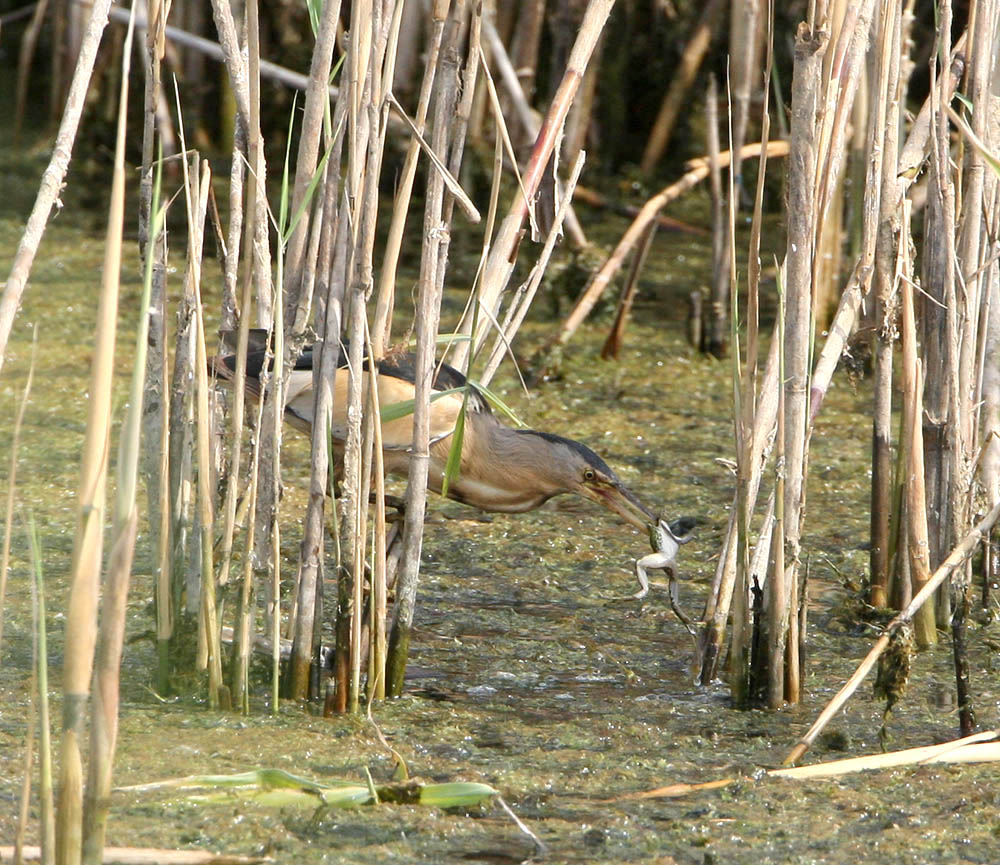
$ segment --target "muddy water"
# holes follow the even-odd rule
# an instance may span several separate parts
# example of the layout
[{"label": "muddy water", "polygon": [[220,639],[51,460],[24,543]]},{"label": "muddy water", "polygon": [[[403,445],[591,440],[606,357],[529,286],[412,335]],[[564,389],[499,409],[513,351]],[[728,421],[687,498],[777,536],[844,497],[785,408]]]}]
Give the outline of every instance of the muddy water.
[{"label": "muddy water", "polygon": [[[845,616],[843,600],[866,570],[868,387],[837,380],[814,438],[806,546],[811,579],[810,646],[804,705],[775,713],[732,710],[722,685],[703,690],[692,683],[692,640],[670,611],[663,586],[637,602],[631,562],[647,550],[647,539],[589,504],[564,503],[522,516],[487,515],[436,500],[427,532],[422,585],[407,695],[373,711],[382,733],[418,776],[434,779],[490,782],[548,847],[550,862],[996,862],[1000,856],[1000,790],[993,767],[927,767],[813,782],[763,780],[756,770],[778,763],[869,648],[873,630]],[[657,239],[619,365],[596,359],[606,323],[586,326],[567,350],[561,376],[526,398],[509,375],[496,386],[532,426],[584,440],[603,456],[642,499],[675,515],[694,514],[704,520],[696,541],[682,550],[682,606],[694,615],[701,610],[731,500],[733,480],[720,459],[732,456],[728,365],[695,355],[684,343],[684,296],[703,279],[704,244],[673,236]],[[54,712],[57,719],[64,607],[101,245],[94,232],[58,221],[49,232],[14,331],[10,355],[0,377],[0,474],[6,483],[14,409],[27,373],[33,324],[39,324],[36,380],[18,459],[18,506],[0,672],[0,839],[12,839],[28,710],[30,615],[23,520],[31,513],[38,523],[48,584]],[[208,712],[196,689],[165,702],[150,691],[154,665],[149,560],[141,538],[123,673],[123,704],[116,781],[123,785],[194,773],[225,773],[272,766],[320,779],[389,778],[393,763],[370,724],[354,718],[325,720],[292,703],[267,717],[262,670],[250,718]],[[109,844],[199,848],[271,855],[277,862],[517,862],[531,855],[534,847],[495,804],[458,812],[389,806],[317,815],[233,803],[208,807],[165,795],[116,794],[108,835]],[[915,659],[910,689],[889,726],[894,747],[931,743],[955,735],[947,644]],[[882,708],[865,684],[833,724],[833,733],[810,757],[821,759],[877,751]],[[980,720],[985,727],[998,724],[997,625],[975,625],[971,637]],[[286,568],[294,569],[300,482],[305,478],[305,448],[293,442],[287,459]],[[697,782],[738,776],[732,786],[679,799],[623,800],[625,795],[678,782]],[[4,212],[0,224],[0,266],[6,273],[20,230],[20,213]],[[516,348],[524,359],[555,325],[544,318],[529,325]],[[132,280],[123,287],[122,331],[133,328],[138,287]],[[452,314],[465,299],[456,289],[446,303]],[[603,225],[609,240],[625,227],[611,220]]]}]

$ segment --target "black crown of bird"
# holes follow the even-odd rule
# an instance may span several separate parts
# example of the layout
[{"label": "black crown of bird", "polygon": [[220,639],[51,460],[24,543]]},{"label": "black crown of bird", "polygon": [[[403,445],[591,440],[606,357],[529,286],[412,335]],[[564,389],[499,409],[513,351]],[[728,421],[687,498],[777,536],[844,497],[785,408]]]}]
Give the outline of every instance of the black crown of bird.
[{"label": "black crown of bird", "polygon": [[[495,415],[482,395],[473,390],[467,403],[459,472],[448,484],[447,497],[486,511],[516,513],[537,509],[552,497],[572,492],[602,505],[641,530],[657,524],[659,517],[640,502],[601,457],[582,443],[553,433],[507,427]],[[462,407],[466,376],[447,364],[437,363],[432,387],[435,392],[455,390],[431,401],[429,487],[440,494],[456,422]],[[288,377],[285,399],[285,421],[304,432],[311,431],[314,410],[313,363],[319,348],[309,345],[303,349]],[[379,404],[382,408],[414,398],[415,355],[402,350],[392,351],[377,362]],[[407,476],[412,438],[412,413],[382,422],[384,462],[387,473],[402,477]],[[347,352],[343,347],[334,384],[332,434],[338,465],[347,431],[346,411],[348,387]],[[262,373],[271,353],[266,350],[266,331],[253,331],[246,366],[246,392],[253,400],[260,397]],[[234,378],[236,355],[209,358],[209,372],[219,380],[230,384]],[[683,537],[691,532],[697,520],[687,517],[669,523],[674,536]],[[371,372],[367,358],[364,365],[365,376]]]}]

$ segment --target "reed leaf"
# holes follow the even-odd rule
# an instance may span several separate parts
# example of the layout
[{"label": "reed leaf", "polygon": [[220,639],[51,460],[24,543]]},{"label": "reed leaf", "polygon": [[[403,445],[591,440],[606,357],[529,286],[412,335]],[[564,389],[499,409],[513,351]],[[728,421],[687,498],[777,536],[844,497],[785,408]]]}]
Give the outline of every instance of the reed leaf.
[{"label": "reed leaf", "polygon": [[[414,412],[415,404],[415,399],[409,399],[380,407],[380,417],[383,424],[406,417]],[[447,396],[458,393],[464,393],[465,388],[461,387],[456,387],[432,393],[430,397],[432,402]]]}]

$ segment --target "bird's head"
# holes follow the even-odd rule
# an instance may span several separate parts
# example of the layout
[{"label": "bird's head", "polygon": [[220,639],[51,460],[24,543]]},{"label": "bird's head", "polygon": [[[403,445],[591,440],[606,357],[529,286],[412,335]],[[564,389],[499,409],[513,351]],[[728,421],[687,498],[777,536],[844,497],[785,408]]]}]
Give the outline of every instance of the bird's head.
[{"label": "bird's head", "polygon": [[646,529],[650,523],[656,524],[656,515],[642,504],[601,458],[588,447],[574,440],[551,434],[531,431],[530,435],[539,436],[547,445],[539,450],[545,451],[545,471],[553,483],[562,487],[561,492],[572,492],[599,503],[621,517],[627,522],[641,529]]}]

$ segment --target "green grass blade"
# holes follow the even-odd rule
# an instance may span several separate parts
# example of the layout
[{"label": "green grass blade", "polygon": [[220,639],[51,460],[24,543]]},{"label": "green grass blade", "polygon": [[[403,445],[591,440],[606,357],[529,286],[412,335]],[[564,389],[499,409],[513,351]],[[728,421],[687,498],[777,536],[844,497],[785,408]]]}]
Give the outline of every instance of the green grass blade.
[{"label": "green grass blade", "polygon": [[[383,423],[387,423],[407,416],[413,413],[415,405],[415,400],[410,399],[386,405],[380,407],[380,417]],[[464,392],[464,388],[458,387],[435,392],[431,394],[431,402],[453,394]]]},{"label": "green grass blade", "polygon": [[456,421],[442,484],[441,496],[446,496],[448,488],[454,479],[458,477],[460,470],[466,413],[468,407],[469,389],[468,385],[464,390],[462,406]]}]

